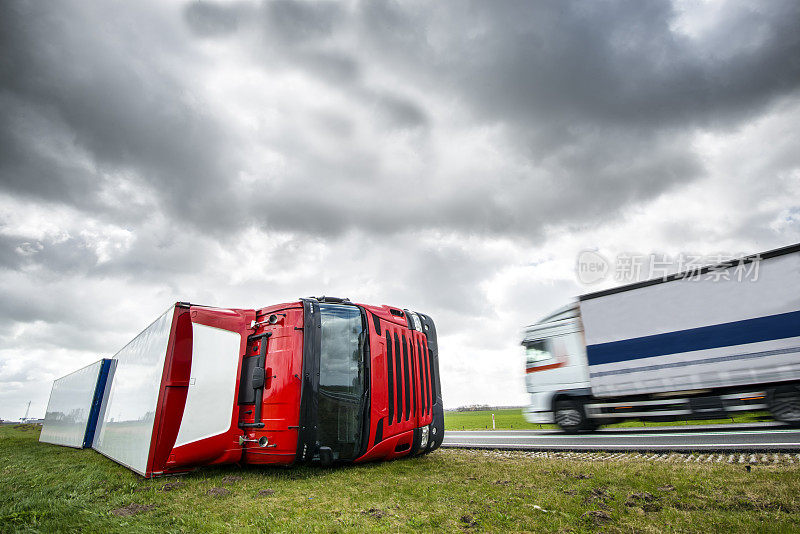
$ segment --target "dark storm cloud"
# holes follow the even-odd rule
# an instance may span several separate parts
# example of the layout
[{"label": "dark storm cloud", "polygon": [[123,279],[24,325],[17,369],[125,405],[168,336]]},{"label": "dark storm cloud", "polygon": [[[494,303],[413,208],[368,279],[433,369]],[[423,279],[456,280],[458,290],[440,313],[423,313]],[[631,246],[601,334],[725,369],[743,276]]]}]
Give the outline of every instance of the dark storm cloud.
[{"label": "dark storm cloud", "polygon": [[[155,229],[145,227],[124,246],[110,251],[114,259],[106,262],[100,253],[98,239],[93,236],[74,236],[36,239],[31,237],[0,235],[0,266],[12,270],[36,268],[35,275],[49,281],[53,276],[86,275],[101,278],[111,277],[130,278],[140,282],[147,281],[156,282],[190,272],[202,271],[208,267],[214,256],[214,240],[195,233],[180,232],[175,233],[166,228]],[[9,306],[8,313],[18,306]]]},{"label": "dark storm cloud", "polygon": [[22,264],[23,259],[20,248],[26,246],[25,241],[15,236],[4,235],[0,235],[0,268],[4,269],[15,270]]},{"label": "dark storm cloud", "polygon": [[[42,141],[53,136],[53,123],[59,120],[48,110],[37,109],[26,98],[14,94],[12,88],[5,86],[0,98],[0,113],[4,118],[0,128],[0,187],[7,192],[25,197],[31,197],[54,202],[64,202],[84,208],[90,202],[97,177],[95,173],[79,166],[76,162],[60,158],[44,149]],[[4,67],[5,60],[0,57],[0,67],[3,77],[15,77],[18,73]],[[0,42],[0,47],[8,52],[2,56],[7,59],[13,54],[7,53],[13,48],[6,48],[6,43]],[[7,35],[6,30],[0,30],[0,34]]]},{"label": "dark storm cloud", "polygon": [[[579,220],[584,215],[610,215],[631,202],[647,200],[676,185],[702,176],[702,166],[691,147],[691,136],[695,127],[730,127],[757,114],[782,95],[796,95],[800,80],[800,32],[796,31],[800,7],[794,2],[771,4],[767,10],[751,4],[731,4],[709,34],[694,40],[671,30],[676,14],[667,2],[614,2],[610,3],[525,2],[430,4],[421,9],[393,3],[368,3],[362,11],[364,35],[381,60],[390,63],[414,81],[460,97],[477,120],[503,124],[509,128],[508,143],[557,184],[557,194],[541,196],[519,187],[520,198],[545,216],[531,218],[521,206],[514,207],[508,224],[494,230],[506,233],[531,224]],[[489,204],[489,212],[503,205],[489,191],[480,200]],[[547,187],[548,182],[529,177],[523,183]]]},{"label": "dark storm cloud", "polygon": [[407,277],[407,287],[411,288],[412,298],[427,309],[447,310],[458,313],[466,309],[479,316],[486,314],[489,307],[479,287],[480,282],[490,278],[496,273],[497,265],[496,258],[484,257],[467,248],[435,247],[428,246],[421,249],[419,260],[412,265]]},{"label": "dark storm cloud", "polygon": [[[690,145],[694,127],[730,128],[755,115],[782,96],[796,95],[800,76],[800,32],[794,31],[800,8],[796,3],[771,3],[768,9],[746,4],[729,4],[712,28],[694,39],[673,30],[677,12],[666,2],[357,3],[353,5],[280,1],[260,3],[188,3],[177,21],[130,7],[126,18],[95,7],[44,7],[34,3],[3,3],[0,107],[8,118],[1,127],[0,187],[9,193],[72,205],[113,219],[140,219],[150,210],[219,236],[251,224],[329,236],[353,229],[384,233],[433,227],[467,233],[514,235],[535,239],[544,224],[577,224],[596,217],[611,218],[631,202],[641,202],[702,175],[703,167]],[[253,46],[246,33],[256,30],[258,46],[245,54],[266,69],[301,70],[343,97],[351,107],[323,111],[331,138],[329,146],[308,144],[306,123],[285,124],[282,139],[245,139],[207,106],[193,86],[192,68],[207,61],[180,32],[182,25],[197,38]],[[439,156],[423,154],[433,142],[432,133],[456,120],[468,129],[496,128],[499,157],[514,161],[514,168],[446,171]],[[276,150],[288,161],[279,184],[241,191],[233,179],[249,166],[247,144]],[[386,170],[385,157],[393,132],[409,132],[425,172],[416,182]],[[153,206],[113,207],[98,192],[113,174],[153,192]],[[369,119],[379,138],[368,150],[354,147],[349,136],[355,124],[351,111]],[[457,104],[457,118],[431,108],[431,102],[411,95],[404,87]],[[364,71],[389,70],[403,85],[377,86]],[[426,195],[424,209],[412,197],[412,192]],[[392,205],[397,216],[386,220],[386,202]],[[359,205],[358,211],[343,211],[342,205]],[[407,183],[407,201],[397,183]]]},{"label": "dark storm cloud", "polygon": [[[800,8],[791,2],[773,4],[766,10],[750,4],[728,4],[714,26],[695,39],[674,30],[678,14],[669,3],[635,1],[594,3],[537,2],[403,4],[378,2],[360,3],[349,9],[336,4],[271,2],[249,4],[267,47],[291,58],[295,68],[301,68],[353,94],[370,95],[361,77],[362,65],[389,65],[410,85],[458,100],[476,123],[502,126],[510,156],[524,160],[536,171],[526,176],[486,176],[486,186],[463,189],[461,176],[439,177],[432,167],[429,179],[447,182],[447,192],[422,214],[409,211],[405,227],[416,223],[471,232],[533,235],[544,223],[577,222],[588,216],[611,217],[627,204],[652,198],[675,186],[699,178],[704,170],[691,145],[694,128],[731,128],[759,113],[778,98],[796,94],[800,79],[800,34],[795,31]],[[304,195],[305,226],[324,232],[358,225],[368,231],[383,228],[378,216],[362,210],[358,221],[343,215],[339,224],[330,224],[331,198],[346,197],[352,178],[344,177],[327,187],[325,196]],[[433,123],[422,103],[388,97],[382,109],[398,124],[411,127]],[[384,190],[393,177],[375,174],[371,197]],[[344,50],[333,41],[345,34],[363,46]],[[377,99],[362,96],[355,106],[373,106]],[[310,151],[302,155],[311,163],[316,156]],[[313,163],[306,165],[308,174],[317,174]]]},{"label": "dark storm cloud", "polygon": [[200,37],[228,36],[237,29],[242,19],[259,23],[263,38],[264,50],[256,50],[253,55],[269,66],[282,65],[288,69],[304,69],[329,84],[351,93],[364,106],[377,108],[379,117],[388,122],[389,127],[410,128],[427,125],[428,118],[424,110],[416,103],[398,94],[373,89],[362,82],[363,60],[358,49],[345,48],[333,42],[343,33],[351,30],[355,17],[340,4],[329,2],[314,3],[281,0],[255,4],[237,4],[231,5],[206,2],[192,3],[185,9],[185,17],[191,30]]},{"label": "dark storm cloud", "polygon": [[391,94],[378,94],[373,95],[375,102],[380,111],[388,120],[389,124],[397,127],[403,129],[420,127],[428,125],[429,118],[423,109],[410,100]]},{"label": "dark storm cloud", "polygon": [[52,302],[48,299],[31,298],[27,288],[23,291],[17,291],[12,287],[4,290],[3,304],[0,308],[0,319],[5,327],[10,327],[14,322],[27,323],[38,321],[55,322],[61,319],[59,313],[64,310],[59,310],[57,306],[53,306]]},{"label": "dark storm cloud", "polygon": [[237,29],[242,18],[247,16],[248,12],[247,6],[242,4],[224,6],[214,3],[200,1],[189,4],[184,11],[186,22],[195,34],[205,37],[217,37],[231,34]]},{"label": "dark storm cloud", "polygon": [[342,5],[332,2],[299,2],[287,0],[264,2],[267,26],[270,32],[287,42],[296,43],[313,42],[330,37],[344,21],[345,13]]},{"label": "dark storm cloud", "polygon": [[[227,137],[222,126],[199,105],[190,104],[191,87],[180,85],[166,58],[171,54],[186,55],[173,39],[161,37],[169,28],[140,27],[115,18],[97,6],[75,9],[71,6],[7,2],[2,6],[2,61],[0,65],[4,112],[16,120],[6,121],[0,127],[0,139],[11,141],[0,149],[0,185],[5,191],[50,201],[59,201],[95,212],[109,209],[97,195],[104,184],[103,173],[130,173],[159,192],[159,208],[211,230],[230,226],[233,216],[222,205],[236,203],[223,179],[227,174]],[[91,168],[78,169],[68,156],[78,160],[87,153]],[[137,24],[155,23],[137,12]],[[92,30],[111,25],[117,34]],[[205,215],[208,211],[218,213],[212,223]],[[64,156],[63,151],[74,145],[76,153]],[[46,151],[49,144],[59,150]],[[106,40],[112,34],[117,40]]]},{"label": "dark storm cloud", "polygon": [[796,2],[775,2],[768,5],[729,3],[709,34],[695,40],[672,30],[677,14],[669,2],[635,1],[610,2],[468,2],[431,4],[421,9],[393,3],[364,3],[362,28],[371,45],[410,74],[446,82],[448,88],[469,98],[473,109],[504,120],[523,121],[549,120],[567,124],[619,124],[657,128],[719,122],[751,115],[774,96],[796,90],[800,83],[800,36],[796,30],[800,7]]},{"label": "dark storm cloud", "polygon": [[97,255],[86,238],[76,237],[69,237],[63,240],[49,242],[45,244],[40,241],[26,242],[23,246],[27,248],[26,258],[37,264],[62,274],[83,273],[90,271],[97,263]]},{"label": "dark storm cloud", "polygon": [[172,232],[168,229],[160,229],[156,231],[141,231],[135,237],[129,247],[114,254],[114,260],[94,266],[91,273],[100,276],[130,277],[140,281],[145,280],[156,284],[166,278],[173,279],[188,273],[202,272],[210,266],[217,252],[214,247],[217,241],[208,237],[189,232]]},{"label": "dark storm cloud", "polygon": [[[139,325],[131,325],[115,314],[121,311],[113,306],[113,299],[92,294],[88,286],[81,284],[82,279],[63,273],[63,279],[71,280],[73,284],[45,284],[40,280],[35,283],[8,283],[3,281],[3,304],[0,308],[0,344],[7,351],[17,351],[17,355],[24,357],[26,350],[52,347],[97,352],[98,356],[102,354],[108,355],[117,349]],[[99,309],[99,304],[107,300],[112,301],[105,309]],[[24,334],[15,330],[20,327],[24,328]]]}]

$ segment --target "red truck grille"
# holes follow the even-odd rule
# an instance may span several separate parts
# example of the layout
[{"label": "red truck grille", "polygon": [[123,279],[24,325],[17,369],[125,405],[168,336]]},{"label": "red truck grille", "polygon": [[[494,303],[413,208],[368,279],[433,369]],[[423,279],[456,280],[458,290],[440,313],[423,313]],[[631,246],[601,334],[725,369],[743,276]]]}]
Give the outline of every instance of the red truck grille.
[{"label": "red truck grille", "polygon": [[431,413],[433,393],[430,360],[426,337],[421,333],[385,324],[387,363],[388,422],[391,426],[419,418],[418,425],[427,424],[421,420],[428,418]]}]

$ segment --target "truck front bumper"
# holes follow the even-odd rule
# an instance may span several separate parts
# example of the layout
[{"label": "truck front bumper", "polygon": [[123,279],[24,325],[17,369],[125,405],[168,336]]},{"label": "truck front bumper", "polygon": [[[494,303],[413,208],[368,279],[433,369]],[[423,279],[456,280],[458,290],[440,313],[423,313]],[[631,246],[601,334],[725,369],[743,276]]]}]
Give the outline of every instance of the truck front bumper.
[{"label": "truck front bumper", "polygon": [[526,421],[533,424],[550,424],[554,423],[554,417],[552,411],[534,411],[529,407],[525,407],[523,410],[523,416]]}]

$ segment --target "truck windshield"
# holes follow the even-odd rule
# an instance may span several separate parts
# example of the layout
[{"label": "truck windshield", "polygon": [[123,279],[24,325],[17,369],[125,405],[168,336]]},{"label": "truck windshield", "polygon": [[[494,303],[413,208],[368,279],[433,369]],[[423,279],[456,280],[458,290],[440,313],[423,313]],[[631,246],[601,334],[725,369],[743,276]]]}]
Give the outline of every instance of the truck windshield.
[{"label": "truck windshield", "polygon": [[539,362],[545,361],[552,358],[552,354],[550,350],[548,340],[539,340],[535,341],[530,341],[523,343],[525,348],[527,365],[537,364]]},{"label": "truck windshield", "polygon": [[360,309],[353,306],[320,303],[321,325],[318,414],[319,418],[319,444],[332,448],[334,459],[350,460],[358,456],[361,442],[363,409],[366,395],[365,386],[366,381],[364,360],[365,354],[364,345],[366,334]]}]

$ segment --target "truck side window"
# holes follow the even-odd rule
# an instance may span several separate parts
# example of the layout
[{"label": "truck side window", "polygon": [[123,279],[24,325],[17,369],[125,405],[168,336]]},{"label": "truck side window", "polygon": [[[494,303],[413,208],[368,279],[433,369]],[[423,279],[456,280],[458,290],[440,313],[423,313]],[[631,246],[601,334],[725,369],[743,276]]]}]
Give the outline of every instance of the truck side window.
[{"label": "truck side window", "polygon": [[529,341],[524,344],[526,353],[527,364],[532,364],[551,359],[553,356],[549,349],[547,340],[539,340],[535,341]]}]

